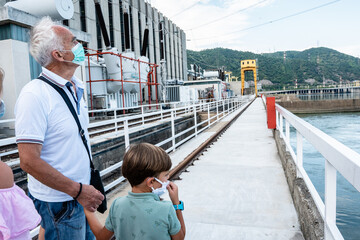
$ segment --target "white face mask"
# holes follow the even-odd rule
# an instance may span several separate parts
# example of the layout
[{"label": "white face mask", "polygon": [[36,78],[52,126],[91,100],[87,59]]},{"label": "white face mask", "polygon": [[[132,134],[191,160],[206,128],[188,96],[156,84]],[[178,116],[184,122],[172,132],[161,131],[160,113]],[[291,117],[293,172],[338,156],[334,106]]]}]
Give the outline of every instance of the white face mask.
[{"label": "white face mask", "polygon": [[79,43],[78,43],[70,50],[62,50],[65,51],[72,51],[72,52],[74,55],[74,59],[71,61],[63,60],[66,62],[72,62],[78,65],[83,65],[83,64],[85,60],[85,55],[83,46]]},{"label": "white face mask", "polygon": [[160,188],[154,189],[152,186],[152,192],[157,195],[160,196],[167,192],[167,186],[169,185],[170,181],[162,182],[158,179],[156,177],[155,180],[159,182],[162,186]]}]

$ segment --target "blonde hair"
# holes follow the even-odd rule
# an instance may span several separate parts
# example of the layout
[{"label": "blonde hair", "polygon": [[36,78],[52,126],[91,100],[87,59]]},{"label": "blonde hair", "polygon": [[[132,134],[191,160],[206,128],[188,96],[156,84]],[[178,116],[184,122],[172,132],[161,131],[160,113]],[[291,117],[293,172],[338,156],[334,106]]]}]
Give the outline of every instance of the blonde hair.
[{"label": "blonde hair", "polygon": [[122,166],[122,173],[125,178],[127,178],[132,187],[138,185],[144,181],[148,177],[158,177],[161,172],[170,170],[172,164],[169,155],[161,148],[148,143],[141,143],[136,145],[132,145],[126,153],[125,153]]},{"label": "blonde hair", "polygon": [[55,21],[54,23],[49,16],[43,18],[31,29],[30,36],[30,53],[41,66],[45,67],[51,63],[53,59],[51,54],[53,50],[58,50],[62,51],[63,49],[62,39],[59,35],[55,33],[54,28],[56,25]]}]

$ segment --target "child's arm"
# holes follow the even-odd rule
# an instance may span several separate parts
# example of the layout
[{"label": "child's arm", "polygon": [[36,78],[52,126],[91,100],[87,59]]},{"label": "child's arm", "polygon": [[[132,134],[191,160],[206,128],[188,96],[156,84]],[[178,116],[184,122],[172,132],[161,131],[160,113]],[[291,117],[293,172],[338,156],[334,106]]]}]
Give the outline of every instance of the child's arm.
[{"label": "child's arm", "polygon": [[[182,212],[181,210],[176,210],[176,214],[179,221],[181,225],[181,228],[179,232],[175,235],[173,235],[171,236],[172,240],[182,240],[185,238],[186,230],[184,221],[183,217]],[[167,188],[169,192],[169,195],[171,200],[174,205],[178,205],[180,203],[178,195],[178,189],[177,185],[172,182],[170,182]]]},{"label": "child's arm", "polygon": [[110,231],[104,226],[100,223],[96,216],[94,212],[89,212],[91,211],[84,210],[87,220],[91,229],[97,240],[109,240],[114,234],[114,233]]},{"label": "child's arm", "polygon": [[13,173],[10,167],[5,163],[0,160],[0,189],[9,188],[10,188],[14,186],[14,178]]}]

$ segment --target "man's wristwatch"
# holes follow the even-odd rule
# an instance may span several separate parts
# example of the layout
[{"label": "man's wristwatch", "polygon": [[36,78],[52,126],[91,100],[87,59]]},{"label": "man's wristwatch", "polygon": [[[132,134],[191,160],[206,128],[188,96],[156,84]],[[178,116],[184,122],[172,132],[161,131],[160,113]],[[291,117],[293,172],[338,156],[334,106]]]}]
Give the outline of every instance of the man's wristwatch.
[{"label": "man's wristwatch", "polygon": [[182,201],[179,201],[181,202],[177,205],[173,205],[176,211],[177,210],[182,210],[180,211],[184,210],[184,205]]}]

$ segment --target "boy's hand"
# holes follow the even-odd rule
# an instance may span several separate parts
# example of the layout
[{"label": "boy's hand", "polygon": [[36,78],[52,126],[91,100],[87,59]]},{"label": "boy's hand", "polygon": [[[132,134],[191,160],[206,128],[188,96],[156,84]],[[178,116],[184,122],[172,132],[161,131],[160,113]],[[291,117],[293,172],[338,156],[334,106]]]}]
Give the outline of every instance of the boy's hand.
[{"label": "boy's hand", "polygon": [[172,182],[171,181],[167,187],[168,193],[169,191],[169,196],[171,200],[174,205],[178,205],[180,203],[179,201],[178,192],[178,188],[176,184]]}]

